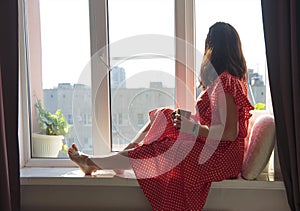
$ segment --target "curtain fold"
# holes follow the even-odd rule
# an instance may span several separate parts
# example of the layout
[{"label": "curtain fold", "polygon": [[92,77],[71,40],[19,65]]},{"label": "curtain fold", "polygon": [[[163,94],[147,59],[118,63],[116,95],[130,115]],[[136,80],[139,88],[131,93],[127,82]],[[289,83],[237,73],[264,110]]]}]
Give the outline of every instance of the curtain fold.
[{"label": "curtain fold", "polygon": [[19,167],[18,135],[18,0],[1,0],[0,3],[0,66],[0,133],[1,140],[0,147],[0,210],[7,211],[20,211],[20,190]]},{"label": "curtain fold", "polygon": [[291,210],[300,211],[300,64],[300,4],[299,0],[262,0],[262,9],[267,58],[269,78],[276,126],[277,144],[280,163],[288,200]]}]

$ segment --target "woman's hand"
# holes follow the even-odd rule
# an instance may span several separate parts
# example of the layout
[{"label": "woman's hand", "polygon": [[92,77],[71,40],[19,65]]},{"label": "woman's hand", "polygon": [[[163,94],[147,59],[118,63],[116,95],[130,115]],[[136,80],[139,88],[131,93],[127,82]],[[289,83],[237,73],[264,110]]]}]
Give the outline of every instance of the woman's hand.
[{"label": "woman's hand", "polygon": [[188,133],[193,134],[193,131],[195,123],[194,121],[189,119],[175,111],[174,111],[171,116],[175,128],[183,132],[184,132]]}]

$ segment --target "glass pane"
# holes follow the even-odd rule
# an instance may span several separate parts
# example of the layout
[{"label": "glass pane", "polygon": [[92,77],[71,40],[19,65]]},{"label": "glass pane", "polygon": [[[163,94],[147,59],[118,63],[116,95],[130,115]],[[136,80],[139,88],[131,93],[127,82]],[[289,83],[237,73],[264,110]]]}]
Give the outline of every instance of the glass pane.
[{"label": "glass pane", "polygon": [[[267,68],[266,63],[265,48],[262,17],[261,4],[261,0],[226,0],[228,1],[220,0],[195,0],[196,16],[196,46],[198,51],[203,54],[204,50],[205,39],[210,26],[219,21],[226,22],[232,25],[239,33],[242,44],[243,52],[247,63],[249,78],[249,94],[252,104],[254,105],[258,103],[266,104],[266,80],[265,82]],[[199,67],[200,59],[198,58],[197,68]]]},{"label": "glass pane", "polygon": [[[115,151],[122,149],[129,143],[144,124],[149,120],[148,113],[152,109],[165,106],[174,107],[175,80],[174,37],[174,0],[130,0],[126,1],[122,0],[108,0],[109,28],[110,60],[111,107],[112,131],[112,150]],[[155,49],[155,45],[160,47]],[[166,51],[161,49],[168,49]],[[170,45],[165,43],[171,43]]]},{"label": "glass pane", "polygon": [[[44,108],[53,114],[60,108],[70,126],[70,134],[65,136],[63,141],[69,148],[72,143],[76,143],[82,151],[89,154],[93,153],[92,147],[91,102],[91,98],[90,79],[82,79],[81,75],[90,75],[90,73],[86,74],[81,74],[88,69],[90,58],[90,40],[89,17],[89,0],[41,0],[35,5],[37,9],[33,10],[29,7],[28,14],[28,21],[29,31],[28,35],[29,43],[28,41],[30,55],[33,59],[30,63],[32,106],[34,106],[37,99],[40,99]],[[48,154],[49,142],[44,145],[36,145],[36,135],[32,135],[33,157],[67,157],[66,151],[62,150],[61,143],[57,144],[56,154]],[[33,134],[41,133],[42,129],[39,127],[39,123],[36,119],[38,115],[37,110],[33,109],[33,116],[32,120],[33,124]],[[35,18],[33,22],[30,18],[33,15],[29,12],[34,12],[39,19]],[[41,64],[39,69],[34,66],[33,60]],[[42,39],[32,39],[39,34]],[[33,1],[28,0],[28,5],[34,5]],[[39,52],[31,50],[36,48],[41,50]],[[35,85],[41,81],[41,86]],[[37,150],[43,150],[38,153]]]}]

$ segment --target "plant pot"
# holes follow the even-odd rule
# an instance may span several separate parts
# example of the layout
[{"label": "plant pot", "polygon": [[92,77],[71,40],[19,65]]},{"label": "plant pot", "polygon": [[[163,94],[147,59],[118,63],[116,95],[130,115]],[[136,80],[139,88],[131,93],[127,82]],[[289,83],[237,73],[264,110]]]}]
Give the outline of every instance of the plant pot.
[{"label": "plant pot", "polygon": [[63,143],[62,141],[64,137],[61,135],[46,135],[34,133],[32,135],[32,157],[54,157],[58,157],[59,151],[61,150]]}]

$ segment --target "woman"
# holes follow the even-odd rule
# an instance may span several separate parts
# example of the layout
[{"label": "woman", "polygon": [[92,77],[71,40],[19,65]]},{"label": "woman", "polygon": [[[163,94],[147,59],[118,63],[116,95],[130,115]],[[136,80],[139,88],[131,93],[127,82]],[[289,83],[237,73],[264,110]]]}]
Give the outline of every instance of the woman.
[{"label": "woman", "polygon": [[248,121],[251,115],[249,111],[253,109],[248,99],[247,80],[247,69],[245,60],[242,52],[240,38],[235,29],[229,24],[217,21],[209,30],[205,43],[205,50],[200,72],[201,84],[204,89],[196,103],[196,114],[189,117],[180,114],[180,112],[165,108],[157,109],[149,113],[150,121],[141,131],[133,142],[123,151],[113,156],[108,156],[97,161],[98,167],[88,156],[80,155],[75,145],[69,150],[69,157],[79,165],[86,174],[90,174],[94,171],[100,169],[127,169],[132,168],[145,195],[150,202],[154,210],[202,210],[212,182],[237,177],[242,167],[244,152],[244,139],[247,135]]}]

